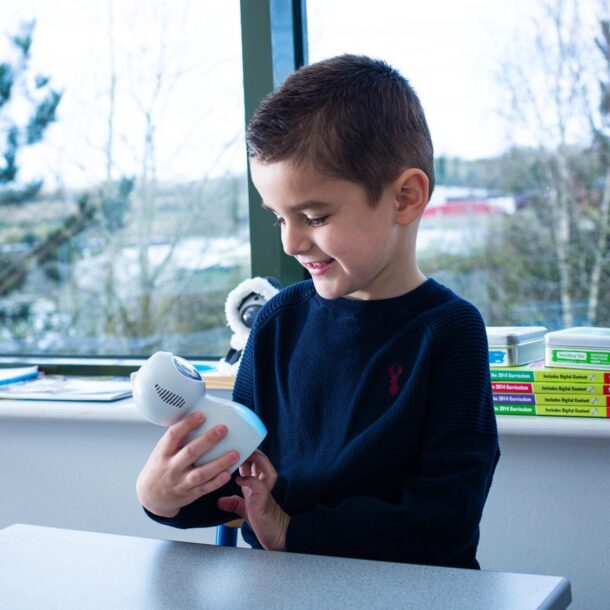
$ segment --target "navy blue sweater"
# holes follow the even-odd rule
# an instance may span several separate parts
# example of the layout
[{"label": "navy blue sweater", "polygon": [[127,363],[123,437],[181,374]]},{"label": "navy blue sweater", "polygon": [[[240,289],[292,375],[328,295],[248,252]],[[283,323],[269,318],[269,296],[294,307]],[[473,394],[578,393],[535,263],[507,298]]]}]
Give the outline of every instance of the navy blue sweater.
[{"label": "navy blue sweater", "polygon": [[[485,326],[476,308],[430,278],[407,295],[379,301],[326,300],[318,296],[310,280],[288,287],[266,304],[257,317],[241,361],[233,398],[257,412],[270,432],[261,447],[280,475],[272,495],[291,517],[286,543],[288,551],[472,568],[477,568],[476,554],[481,516],[499,454],[497,430],[493,411]],[[216,509],[216,498],[241,492],[234,482],[184,508],[172,520],[149,515],[155,520],[177,527],[202,527],[220,523],[233,517]],[[241,530],[245,540],[257,548],[261,547],[246,522]]]}]

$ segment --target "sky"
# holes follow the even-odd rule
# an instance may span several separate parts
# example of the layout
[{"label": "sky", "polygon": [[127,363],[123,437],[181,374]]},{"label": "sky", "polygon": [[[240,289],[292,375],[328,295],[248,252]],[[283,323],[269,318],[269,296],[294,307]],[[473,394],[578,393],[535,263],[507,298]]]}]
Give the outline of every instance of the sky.
[{"label": "sky", "polygon": [[[541,21],[550,31],[551,25],[542,8],[545,2],[563,1],[566,6],[574,1],[586,27],[592,27],[601,2],[597,0],[443,0],[414,1],[410,0],[308,0],[310,62],[345,52],[366,54],[386,60],[405,76],[418,93],[427,117],[436,154],[471,159],[499,155],[512,143],[531,144],[530,133],[517,130],[505,117],[510,112],[508,94],[501,78],[501,67],[508,57],[515,57],[519,47],[531,42],[534,20]],[[518,57],[526,63],[530,58]]]},{"label": "sky", "polygon": [[[500,102],[494,86],[494,57],[502,22],[506,30],[516,23],[524,11],[522,1],[500,2],[493,0],[477,0],[413,2],[398,2],[391,0],[360,1],[336,0],[329,2],[322,0],[309,0],[308,9],[312,24],[310,30],[310,61],[344,52],[361,53],[384,59],[399,70],[410,82],[418,94],[426,113],[437,154],[474,158],[498,154],[505,147],[503,129],[495,108]],[[376,7],[374,11],[363,9],[372,4]]]},{"label": "sky", "polygon": [[[18,3],[0,0],[3,31],[13,34],[22,19],[36,18],[32,56],[32,68],[51,77],[52,86],[64,92],[56,124],[49,130],[44,143],[28,151],[23,161],[24,178],[44,174],[48,184],[59,181],[68,186],[82,186],[105,179],[108,153],[111,149],[112,176],[152,174],[163,180],[198,180],[227,170],[245,171],[245,149],[243,145],[243,104],[239,18],[239,2],[116,0],[22,0]],[[9,48],[6,36],[0,43],[0,57],[6,58]],[[110,102],[114,74],[114,107]]]},{"label": "sky", "polygon": [[[144,174],[166,180],[199,179],[228,171],[245,172],[245,150],[243,144],[243,104],[238,0],[219,2],[208,0],[53,0],[0,0],[4,33],[13,33],[21,19],[37,18],[31,67],[52,77],[52,85],[64,92],[56,124],[50,129],[44,143],[27,152],[23,159],[24,178],[45,175],[48,184],[83,185],[105,179],[109,160],[112,177]],[[419,94],[427,116],[437,154],[473,159],[500,154],[516,137],[501,116],[507,102],[497,81],[499,63],[529,20],[537,4],[536,0],[427,0],[308,0],[310,62],[340,53],[363,53],[384,59],[402,72]],[[0,58],[8,58],[7,38],[0,40]],[[116,86],[111,106],[112,75]],[[580,4],[593,6],[595,0],[586,0]]]}]

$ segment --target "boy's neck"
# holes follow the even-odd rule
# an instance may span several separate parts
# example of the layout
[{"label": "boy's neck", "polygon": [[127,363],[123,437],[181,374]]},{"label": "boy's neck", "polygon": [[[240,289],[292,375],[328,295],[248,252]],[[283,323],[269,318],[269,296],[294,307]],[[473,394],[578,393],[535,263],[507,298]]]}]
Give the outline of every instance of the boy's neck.
[{"label": "boy's neck", "polygon": [[[416,264],[413,269],[408,269],[406,273],[396,285],[388,289],[381,298],[388,299],[399,297],[404,295],[414,290],[423,284],[428,279],[419,269]],[[343,297],[349,300],[372,300],[374,299],[360,298],[347,295],[348,296]]]}]

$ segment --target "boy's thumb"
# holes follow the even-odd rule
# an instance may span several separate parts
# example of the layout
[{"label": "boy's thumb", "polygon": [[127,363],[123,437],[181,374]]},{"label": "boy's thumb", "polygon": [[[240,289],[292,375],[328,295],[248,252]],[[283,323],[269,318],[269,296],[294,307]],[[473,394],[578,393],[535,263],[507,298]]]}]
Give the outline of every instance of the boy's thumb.
[{"label": "boy's thumb", "polygon": [[224,511],[234,513],[245,519],[246,517],[245,503],[243,498],[239,496],[233,495],[235,496],[222,497],[218,499],[217,504],[218,508]]}]

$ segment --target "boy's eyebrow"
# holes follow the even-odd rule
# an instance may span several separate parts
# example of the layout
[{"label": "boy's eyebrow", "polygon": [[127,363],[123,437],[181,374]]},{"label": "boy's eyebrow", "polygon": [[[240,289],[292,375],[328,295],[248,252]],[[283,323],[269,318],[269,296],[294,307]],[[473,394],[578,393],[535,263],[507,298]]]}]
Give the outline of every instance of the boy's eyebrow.
[{"label": "boy's eyebrow", "polygon": [[[314,210],[312,211],[324,210],[328,209],[331,205],[330,203],[317,200],[308,200],[296,204],[290,208],[292,212],[293,211]],[[262,201],[261,207],[267,211],[274,212],[274,210],[263,202]]]}]

